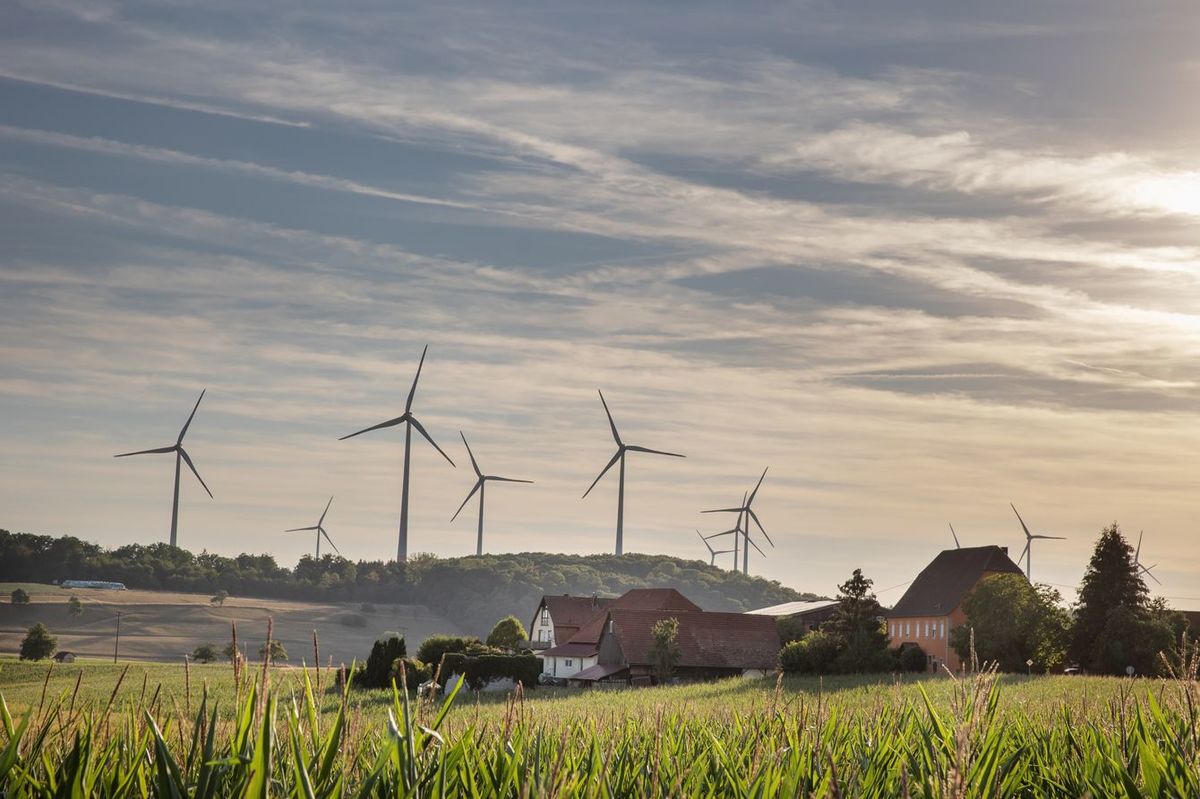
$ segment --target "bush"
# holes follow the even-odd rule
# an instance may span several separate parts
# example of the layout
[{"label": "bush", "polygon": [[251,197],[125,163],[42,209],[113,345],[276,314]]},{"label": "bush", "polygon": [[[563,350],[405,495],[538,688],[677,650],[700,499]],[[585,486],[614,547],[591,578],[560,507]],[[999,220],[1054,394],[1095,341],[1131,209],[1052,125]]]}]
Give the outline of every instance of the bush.
[{"label": "bush", "polygon": [[528,641],[528,636],[520,620],[514,616],[510,615],[497,622],[491,631],[486,641],[488,646],[508,651],[515,651],[519,649],[522,643]]},{"label": "bush", "polygon": [[53,655],[57,647],[57,640],[42,623],[37,623],[28,629],[27,633],[21,644],[20,651],[20,660],[42,660]]},{"label": "bush", "polygon": [[225,589],[219,589],[210,599],[210,604],[213,606],[222,606],[229,595]]},{"label": "bush", "polygon": [[67,607],[69,614],[73,617],[79,617],[83,612],[83,604],[76,595],[72,595],[67,602]]},{"label": "bush", "polygon": [[452,674],[465,675],[467,686],[476,691],[482,690],[486,685],[495,680],[507,678],[520,683],[528,690],[536,687],[538,678],[542,671],[541,659],[531,654],[489,654],[473,656],[460,653],[446,653],[441,662],[440,680],[445,683]]},{"label": "bush", "polygon": [[367,602],[363,602],[360,607],[360,611],[365,614],[375,614],[377,611],[376,607],[372,604]]},{"label": "bush", "polygon": [[466,653],[469,648],[483,647],[482,642],[477,637],[436,634],[425,639],[420,646],[416,655],[419,660],[435,668],[442,660],[443,655],[450,653]]},{"label": "bush", "polygon": [[191,655],[191,660],[201,663],[210,663],[216,661],[219,654],[215,645],[209,643],[196,646]]},{"label": "bush", "polygon": [[917,673],[922,673],[928,671],[928,661],[926,653],[917,645],[903,647],[899,650],[898,659],[898,666],[903,671]]},{"label": "bush", "polygon": [[830,634],[820,631],[815,631],[810,633],[801,640],[787,644],[780,652],[780,666],[784,671],[805,674],[826,674],[835,672],[835,664],[841,653],[838,640]]},{"label": "bush", "polygon": [[[271,640],[268,662],[273,664],[277,661],[288,661],[288,654],[282,642],[275,640]],[[265,643],[259,648],[259,657],[267,657],[268,653],[267,644]]]},{"label": "bush", "polygon": [[345,626],[355,628],[364,628],[368,626],[368,621],[365,616],[353,613],[348,613],[339,617],[338,622]]},{"label": "bush", "polygon": [[18,588],[11,591],[11,602],[15,605],[25,605],[30,603],[30,595],[24,589]]},{"label": "bush", "polygon": [[397,687],[404,685],[410,690],[414,690],[421,684],[428,681],[432,678],[433,669],[428,665],[417,659],[404,657],[396,659],[392,665],[392,677]]},{"label": "bush", "polygon": [[403,637],[395,633],[385,633],[384,637],[376,640],[362,670],[356,673],[355,681],[360,687],[371,688],[387,688],[391,686],[393,664],[398,659],[404,659],[407,655],[406,645]]}]

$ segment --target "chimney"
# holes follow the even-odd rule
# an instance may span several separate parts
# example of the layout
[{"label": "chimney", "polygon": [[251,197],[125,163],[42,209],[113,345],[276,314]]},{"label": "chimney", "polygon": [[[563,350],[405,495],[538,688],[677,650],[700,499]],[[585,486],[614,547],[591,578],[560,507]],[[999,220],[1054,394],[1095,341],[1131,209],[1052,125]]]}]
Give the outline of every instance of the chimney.
[{"label": "chimney", "polygon": [[608,633],[611,634],[614,632],[614,624],[613,620],[609,617],[608,624]]},{"label": "chimney", "polygon": [[596,592],[593,592],[592,599],[592,608],[595,609],[598,604],[598,596]]}]

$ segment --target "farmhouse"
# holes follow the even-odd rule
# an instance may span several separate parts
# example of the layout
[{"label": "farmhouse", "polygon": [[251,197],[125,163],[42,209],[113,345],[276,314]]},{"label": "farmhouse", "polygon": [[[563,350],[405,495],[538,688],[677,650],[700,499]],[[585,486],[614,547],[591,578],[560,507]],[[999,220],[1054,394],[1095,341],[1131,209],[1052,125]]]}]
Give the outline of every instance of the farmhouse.
[{"label": "farmhouse", "polygon": [[943,665],[956,672],[962,664],[949,643],[950,633],[957,626],[965,622],[966,618],[961,606],[963,601],[980,580],[989,575],[1006,573],[1023,574],[1022,570],[1008,557],[1007,548],[992,545],[944,550],[920,573],[887,616],[887,629],[890,647],[896,648],[916,644],[925,652],[931,669],[940,670]]},{"label": "farmhouse", "polygon": [[780,645],[775,619],[769,616],[719,612],[650,610],[612,608],[606,612],[602,623],[596,664],[571,677],[571,684],[584,685],[600,683],[651,684],[654,670],[654,624],[671,617],[678,621],[679,660],[673,672],[681,679],[709,679],[734,676],[762,676],[776,667]]},{"label": "farmhouse", "polygon": [[558,643],[567,641],[612,600],[595,596],[587,597],[565,595],[547,595],[542,597],[529,628],[531,649],[540,650],[552,648]]}]

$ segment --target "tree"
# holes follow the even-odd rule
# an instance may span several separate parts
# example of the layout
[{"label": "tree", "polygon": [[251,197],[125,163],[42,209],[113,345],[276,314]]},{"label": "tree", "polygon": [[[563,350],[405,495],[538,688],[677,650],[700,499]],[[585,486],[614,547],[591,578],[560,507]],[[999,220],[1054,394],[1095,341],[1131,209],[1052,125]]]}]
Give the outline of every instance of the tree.
[{"label": "tree", "polygon": [[1147,588],[1136,563],[1133,550],[1115,522],[1101,532],[1079,590],[1069,655],[1084,668],[1093,673],[1123,674],[1129,665],[1141,674],[1156,674],[1159,669],[1158,651],[1170,653],[1173,643],[1164,633],[1170,630],[1169,624],[1151,611]]},{"label": "tree", "polygon": [[[1012,573],[990,575],[981,580],[964,600],[962,607],[968,622],[955,628],[950,637],[951,646],[965,662],[970,657],[971,635],[973,630],[976,655],[981,662],[995,663],[1001,671],[1024,673],[1031,668],[1042,673],[1055,668],[1063,663],[1070,624],[1070,616],[1061,605],[1061,597],[1057,591],[1047,586],[1032,586],[1023,575]],[[1034,660],[1032,668],[1026,664],[1028,660]]]},{"label": "tree", "polygon": [[272,664],[278,661],[288,661],[288,654],[282,642],[272,639],[269,643],[269,656],[267,643],[265,643],[259,648],[259,657],[266,657],[268,664]]},{"label": "tree", "polygon": [[223,648],[222,653],[231,663],[243,658],[244,657],[233,641],[231,641]]},{"label": "tree", "polygon": [[678,642],[679,621],[673,617],[660,620],[654,624],[651,631],[654,641],[650,651],[650,656],[655,678],[660,684],[665,682],[671,678],[680,658],[680,650]]},{"label": "tree", "polygon": [[76,618],[82,615],[83,611],[83,604],[76,595],[72,595],[67,602],[68,611],[71,616]]},{"label": "tree", "polygon": [[30,595],[24,589],[16,588],[11,593],[11,602],[15,605],[25,605],[30,603]]},{"label": "tree", "polygon": [[222,606],[229,595],[225,589],[219,589],[210,599],[210,604],[213,606]]},{"label": "tree", "polygon": [[486,640],[487,645],[508,651],[515,651],[520,648],[522,643],[528,641],[528,636],[521,622],[515,616],[509,615],[496,623]]},{"label": "tree", "polygon": [[393,663],[407,656],[405,640],[399,633],[388,632],[375,641],[362,671],[357,674],[356,681],[360,686],[371,688],[390,688],[393,671]]},{"label": "tree", "polygon": [[840,653],[840,647],[836,639],[830,634],[819,630],[808,633],[801,640],[791,642],[785,645],[780,654],[780,667],[786,672],[806,674],[824,674],[834,672],[834,665]]},{"label": "tree", "polygon": [[478,638],[470,636],[453,636],[441,634],[436,634],[428,637],[421,644],[417,652],[417,659],[430,665],[436,669],[445,653],[465,653],[469,648],[483,644]]},{"label": "tree", "polygon": [[885,671],[891,668],[892,660],[887,653],[887,636],[882,619],[884,612],[871,589],[873,581],[865,577],[860,569],[855,569],[849,579],[839,587],[838,607],[821,628],[837,642],[839,654],[834,666],[839,671],[847,673]]},{"label": "tree", "polygon": [[28,629],[20,648],[20,660],[42,660],[53,655],[57,647],[57,640],[40,621]]},{"label": "tree", "polygon": [[210,643],[207,643],[196,646],[191,655],[191,660],[201,663],[209,663],[213,662],[218,658],[218,654],[216,646]]}]

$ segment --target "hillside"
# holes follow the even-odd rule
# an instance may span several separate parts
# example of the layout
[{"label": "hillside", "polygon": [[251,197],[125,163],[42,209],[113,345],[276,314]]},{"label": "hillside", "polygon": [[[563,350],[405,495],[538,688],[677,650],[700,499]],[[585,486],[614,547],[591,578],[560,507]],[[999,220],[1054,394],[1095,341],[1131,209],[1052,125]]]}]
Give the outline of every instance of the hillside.
[{"label": "hillside", "polygon": [[546,553],[514,553],[442,559],[418,554],[405,563],[350,560],[325,554],[319,561],[304,555],[294,568],[281,567],[270,555],[243,554],[231,558],[204,552],[198,555],[162,544],[125,546],[110,550],[70,536],[54,537],[0,531],[0,580],[50,583],[64,579],[97,579],[122,581],[130,588],[210,594],[222,588],[232,596],[298,600],[311,603],[361,603],[415,605],[432,609],[464,632],[484,636],[496,620],[510,613],[528,623],[542,594],[616,595],[635,587],[674,587],[707,610],[739,611],[813,597],[772,581],[727,571],[696,560],[685,560],[664,555],[570,555]]}]

